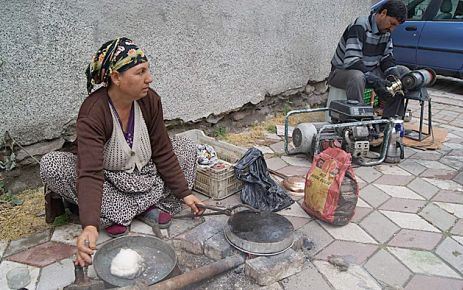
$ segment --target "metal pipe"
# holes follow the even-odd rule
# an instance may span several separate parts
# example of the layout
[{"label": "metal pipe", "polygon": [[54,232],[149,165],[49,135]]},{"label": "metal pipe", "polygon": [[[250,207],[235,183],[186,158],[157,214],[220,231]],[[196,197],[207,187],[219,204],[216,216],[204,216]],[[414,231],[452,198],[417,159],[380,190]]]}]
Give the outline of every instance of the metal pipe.
[{"label": "metal pipe", "polygon": [[352,141],[351,141],[349,136],[349,132],[347,129],[344,133],[344,138],[346,141],[349,149],[350,148],[352,147]]},{"label": "metal pipe", "polygon": [[237,267],[241,265],[245,262],[245,258],[241,255],[234,255],[205,266],[201,267],[158,283],[154,285],[150,286],[145,289],[150,290],[173,290],[182,289],[193,284],[213,277],[217,275]]},{"label": "metal pipe", "polygon": [[134,285],[123,287],[117,288],[120,290],[177,290],[182,289],[193,284],[213,277],[217,275],[227,271],[235,268],[243,264],[245,260],[244,256],[238,254],[223,259],[210,264],[173,277],[167,280],[162,281],[150,286],[145,285],[138,283]]},{"label": "metal pipe", "polygon": [[392,133],[392,130],[393,126],[391,126],[391,122],[389,122],[386,127],[382,145],[381,149],[380,158],[375,161],[363,161],[363,159],[361,159],[357,160],[358,163],[363,166],[372,166],[381,164],[385,159],[387,154],[387,149],[389,145],[389,140]]}]

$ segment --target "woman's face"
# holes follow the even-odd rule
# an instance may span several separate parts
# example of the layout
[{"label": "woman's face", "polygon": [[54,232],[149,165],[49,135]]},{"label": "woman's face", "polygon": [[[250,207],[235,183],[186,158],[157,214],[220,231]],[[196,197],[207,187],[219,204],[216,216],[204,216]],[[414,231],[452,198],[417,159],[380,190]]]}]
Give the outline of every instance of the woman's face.
[{"label": "woman's face", "polygon": [[117,88],[125,95],[127,95],[136,100],[140,99],[146,96],[148,92],[149,86],[153,79],[149,70],[149,63],[145,62],[137,65],[119,74],[118,78],[118,82],[116,84]]}]

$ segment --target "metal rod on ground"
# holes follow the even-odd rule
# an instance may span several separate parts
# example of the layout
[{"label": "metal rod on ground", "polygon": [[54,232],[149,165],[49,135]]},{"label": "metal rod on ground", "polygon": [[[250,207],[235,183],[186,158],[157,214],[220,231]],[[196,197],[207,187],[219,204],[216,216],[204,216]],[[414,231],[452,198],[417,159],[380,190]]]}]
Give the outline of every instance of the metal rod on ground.
[{"label": "metal rod on ground", "polygon": [[274,175],[283,179],[290,177],[284,174],[271,169],[268,169],[269,173],[273,174]]},{"label": "metal rod on ground", "polygon": [[154,225],[153,223],[152,230],[156,237],[160,239],[164,239],[164,237],[162,233],[158,223],[155,223]]},{"label": "metal rod on ground", "polygon": [[186,287],[207,279],[211,278],[217,275],[227,271],[235,268],[241,265],[245,262],[245,258],[240,255],[234,255],[199,268],[190,271],[185,273],[147,287],[133,286],[118,288],[121,290],[134,290],[138,289],[157,290],[175,290],[182,289]]}]

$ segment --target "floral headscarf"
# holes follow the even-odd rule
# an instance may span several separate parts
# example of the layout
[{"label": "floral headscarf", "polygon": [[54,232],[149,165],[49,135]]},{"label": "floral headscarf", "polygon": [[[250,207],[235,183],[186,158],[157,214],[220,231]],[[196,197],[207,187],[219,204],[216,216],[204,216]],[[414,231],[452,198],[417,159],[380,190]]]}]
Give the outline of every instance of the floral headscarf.
[{"label": "floral headscarf", "polygon": [[87,90],[90,95],[94,85],[102,83],[107,84],[111,73],[114,70],[120,72],[122,72],[137,65],[148,61],[143,51],[129,39],[124,37],[123,38],[119,38],[107,42],[96,52],[86,70],[87,82]]}]

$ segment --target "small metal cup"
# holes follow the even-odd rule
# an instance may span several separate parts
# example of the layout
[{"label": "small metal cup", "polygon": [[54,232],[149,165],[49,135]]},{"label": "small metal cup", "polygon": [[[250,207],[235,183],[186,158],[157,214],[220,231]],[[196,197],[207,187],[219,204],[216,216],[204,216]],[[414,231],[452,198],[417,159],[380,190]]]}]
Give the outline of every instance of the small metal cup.
[{"label": "small metal cup", "polygon": [[404,122],[410,122],[412,118],[412,111],[409,109],[408,108],[404,115],[404,119],[403,117]]}]

